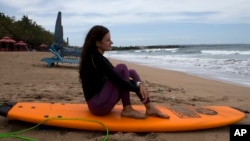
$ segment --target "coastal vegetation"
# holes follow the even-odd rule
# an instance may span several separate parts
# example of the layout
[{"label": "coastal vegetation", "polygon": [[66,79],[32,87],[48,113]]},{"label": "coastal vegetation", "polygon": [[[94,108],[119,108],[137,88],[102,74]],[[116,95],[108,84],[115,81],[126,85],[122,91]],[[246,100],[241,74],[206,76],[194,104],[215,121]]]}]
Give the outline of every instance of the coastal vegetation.
[{"label": "coastal vegetation", "polygon": [[15,40],[18,41],[22,41],[26,42],[29,46],[29,47],[34,49],[35,48],[41,44],[43,43],[49,45],[54,42],[54,37],[53,33],[45,29],[40,25],[38,25],[35,21],[31,20],[28,16],[24,15],[22,18],[17,20],[14,16],[12,17],[8,16],[3,13],[0,13],[0,38],[2,38],[6,36],[10,37]]}]

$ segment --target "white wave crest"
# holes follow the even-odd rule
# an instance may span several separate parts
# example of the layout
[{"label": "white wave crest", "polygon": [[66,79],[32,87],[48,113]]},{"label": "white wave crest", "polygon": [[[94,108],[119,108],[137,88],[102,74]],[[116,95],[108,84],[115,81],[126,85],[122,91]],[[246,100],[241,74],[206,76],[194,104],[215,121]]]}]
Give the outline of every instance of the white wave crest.
[{"label": "white wave crest", "polygon": [[200,52],[204,54],[219,55],[230,55],[235,54],[246,55],[250,55],[250,51],[240,51],[234,50],[230,51],[222,50],[203,50]]}]

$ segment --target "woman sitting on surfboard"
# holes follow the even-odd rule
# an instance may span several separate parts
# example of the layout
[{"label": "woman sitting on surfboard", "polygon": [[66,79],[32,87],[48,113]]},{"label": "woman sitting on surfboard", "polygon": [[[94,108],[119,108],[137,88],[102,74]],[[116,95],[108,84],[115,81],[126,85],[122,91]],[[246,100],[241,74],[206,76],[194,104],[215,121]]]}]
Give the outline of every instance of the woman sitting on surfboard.
[{"label": "woman sitting on surfboard", "polygon": [[[122,100],[123,108],[121,115],[127,117],[144,119],[148,116],[155,116],[163,118],[169,118],[169,116],[164,114],[153,105],[150,101],[148,92],[141,81],[140,78],[135,70],[129,70],[125,64],[119,64],[115,67],[111,64],[107,58],[103,56],[105,51],[110,51],[112,43],[109,30],[105,26],[96,25],[90,29],[86,36],[81,57],[80,70],[79,69],[80,77],[84,94],[88,107],[91,112],[96,115],[105,115],[109,113],[114,107],[120,99]],[[130,91],[135,92],[145,106],[146,108],[146,115],[140,112],[133,109],[131,105],[130,96]]]}]

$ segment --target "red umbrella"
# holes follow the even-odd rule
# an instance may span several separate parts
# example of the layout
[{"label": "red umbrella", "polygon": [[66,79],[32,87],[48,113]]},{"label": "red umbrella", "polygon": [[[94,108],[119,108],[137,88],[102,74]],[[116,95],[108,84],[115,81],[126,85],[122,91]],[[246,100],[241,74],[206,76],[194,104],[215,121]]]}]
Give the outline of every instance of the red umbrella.
[{"label": "red umbrella", "polygon": [[24,42],[22,41],[18,41],[20,42],[15,43],[15,45],[24,46],[28,45]]},{"label": "red umbrella", "polygon": [[0,38],[0,42],[13,43],[17,42],[16,41],[7,36],[3,37],[1,40]]},{"label": "red umbrella", "polygon": [[43,43],[39,45],[38,48],[40,51],[48,51],[48,45],[47,45]]},{"label": "red umbrella", "polygon": [[5,51],[14,50],[14,47],[9,45],[10,44],[12,44],[16,42],[16,41],[7,36],[3,37],[1,40],[0,38],[0,43],[3,44],[1,43],[5,43],[5,46],[3,47],[1,44],[0,50],[1,51]]},{"label": "red umbrella", "polygon": [[44,47],[45,48],[49,46],[43,43],[38,46],[40,47]]},{"label": "red umbrella", "polygon": [[14,44],[15,45],[14,50],[17,51],[27,51],[28,50],[27,47],[27,43],[23,42],[24,41],[20,41]]}]

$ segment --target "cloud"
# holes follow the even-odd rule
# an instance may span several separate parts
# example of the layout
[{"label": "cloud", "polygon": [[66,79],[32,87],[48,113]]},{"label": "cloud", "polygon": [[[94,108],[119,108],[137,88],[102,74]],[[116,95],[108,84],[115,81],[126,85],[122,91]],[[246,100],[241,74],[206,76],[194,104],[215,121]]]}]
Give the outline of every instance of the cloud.
[{"label": "cloud", "polygon": [[214,24],[250,24],[250,19],[248,15],[250,15],[250,5],[249,0],[175,0],[94,0],[96,1],[90,0],[24,0],[20,1],[14,0],[0,0],[0,8],[4,10],[4,13],[10,16],[15,16],[20,19],[24,15],[28,15],[28,17],[32,19],[45,28],[53,32],[54,30],[55,22],[58,10],[62,12],[62,23],[64,27],[64,31],[65,37],[70,36],[80,36],[82,38],[90,27],[96,24],[102,24],[109,27],[117,25],[127,25],[155,23],[191,23]]},{"label": "cloud", "polygon": [[[203,20],[198,22],[216,22],[220,23],[241,22],[239,19],[245,15],[249,15],[250,4],[249,4],[248,0],[219,0],[221,1],[213,0],[167,0],[118,0],[98,0],[94,1],[90,0],[73,0],[69,1],[55,0],[25,0],[19,1],[13,0],[9,0],[2,3],[11,7],[17,10],[18,12],[34,16],[42,17],[46,15],[51,18],[55,20],[54,16],[57,11],[62,11],[64,17],[69,18],[76,23],[94,23],[98,22],[103,23],[117,24],[124,23],[136,23],[157,22],[161,21],[166,22],[171,22],[180,21],[185,22],[186,19],[194,19],[194,20],[198,17],[203,17]],[[246,19],[242,22],[246,22],[250,22],[250,21]]]}]

